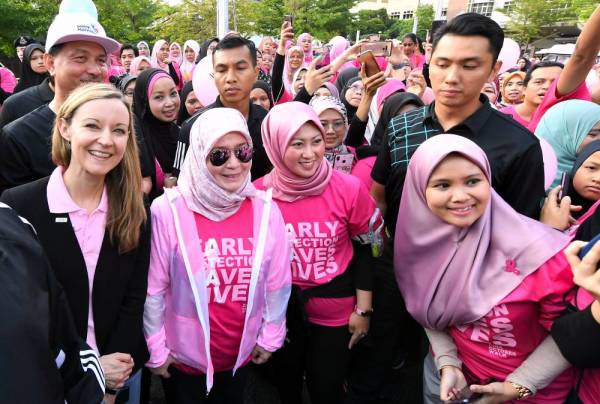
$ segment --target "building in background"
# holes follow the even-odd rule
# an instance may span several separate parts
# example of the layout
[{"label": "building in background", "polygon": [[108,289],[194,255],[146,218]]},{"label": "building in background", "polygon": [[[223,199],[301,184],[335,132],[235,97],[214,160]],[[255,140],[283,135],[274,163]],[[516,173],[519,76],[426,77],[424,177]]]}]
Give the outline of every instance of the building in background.
[{"label": "building in background", "polygon": [[402,19],[407,20],[414,17],[416,10],[419,5],[432,5],[437,19],[448,19],[465,12],[476,12],[490,17],[502,25],[506,22],[507,17],[498,10],[509,8],[511,3],[519,0],[412,0],[369,0],[359,2],[351,12],[357,12],[361,10],[375,10],[383,8],[387,10],[388,15],[393,19]]}]

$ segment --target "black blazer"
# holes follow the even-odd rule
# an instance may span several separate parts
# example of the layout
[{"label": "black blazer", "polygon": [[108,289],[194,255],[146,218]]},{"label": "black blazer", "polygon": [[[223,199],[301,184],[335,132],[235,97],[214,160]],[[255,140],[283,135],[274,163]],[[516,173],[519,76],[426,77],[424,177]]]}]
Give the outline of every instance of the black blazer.
[{"label": "black blazer", "polygon": [[[148,351],[143,334],[143,314],[146,295],[150,248],[150,227],[149,220],[142,230],[138,247],[130,252],[120,255],[117,248],[112,245],[107,231],[105,233],[94,276],[92,297],[94,325],[98,349],[101,355],[119,352],[132,354],[137,369],[143,366],[149,358]],[[11,207],[34,226],[58,280],[63,287],[74,318],[77,333],[86,340],[89,304],[89,291],[86,265],[68,214],[50,214],[47,198],[48,177],[42,179],[7,190],[2,195],[0,200]]]}]

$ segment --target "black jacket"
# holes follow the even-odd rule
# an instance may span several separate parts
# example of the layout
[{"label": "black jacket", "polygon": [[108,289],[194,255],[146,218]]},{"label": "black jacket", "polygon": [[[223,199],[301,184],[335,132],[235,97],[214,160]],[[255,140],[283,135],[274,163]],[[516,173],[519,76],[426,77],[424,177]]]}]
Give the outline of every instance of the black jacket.
[{"label": "black jacket", "polygon": [[104,380],[98,359],[81,337],[77,334],[64,292],[56,280],[47,260],[42,247],[36,238],[33,229],[22,221],[7,205],[0,204],[0,302],[0,357],[2,361],[0,368],[0,391],[2,395],[1,402],[63,404],[66,399],[69,403],[96,404],[103,400]]},{"label": "black jacket", "polygon": [[[92,299],[93,315],[97,346],[101,355],[118,352],[131,354],[134,360],[136,370],[145,364],[149,356],[143,333],[143,312],[147,289],[147,280],[150,246],[150,226],[146,225],[142,230],[138,247],[132,251],[120,255],[117,248],[112,244],[106,231],[94,275]],[[85,339],[87,334],[89,291],[86,265],[75,234],[70,222],[68,214],[50,214],[47,198],[48,177],[42,179],[8,190],[2,194],[1,200],[10,206],[34,226],[58,280],[64,289],[72,312],[78,334]],[[66,218],[66,222],[55,220],[58,218]]]}]

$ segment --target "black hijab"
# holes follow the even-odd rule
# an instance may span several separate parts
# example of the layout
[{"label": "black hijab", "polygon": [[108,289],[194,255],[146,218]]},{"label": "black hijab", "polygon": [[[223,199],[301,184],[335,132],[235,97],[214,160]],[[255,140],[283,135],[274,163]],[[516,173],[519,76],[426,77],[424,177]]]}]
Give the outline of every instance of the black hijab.
[{"label": "black hijab", "polygon": [[[571,204],[582,206],[582,210],[578,212],[573,212],[573,217],[577,218],[586,213],[596,201],[587,199],[580,195],[575,188],[573,182],[575,175],[588,158],[592,156],[595,153],[600,151],[600,140],[592,142],[585,147],[578,156],[572,169],[568,176],[569,177],[566,182],[566,186],[563,195],[571,197]],[[592,219],[592,217],[588,218],[588,221]],[[600,227],[597,231],[600,232]],[[596,234],[592,235],[592,237]]]},{"label": "black hijab", "polygon": [[172,171],[179,131],[179,127],[173,122],[163,122],[156,118],[152,113],[149,106],[148,89],[151,80],[156,74],[165,73],[162,69],[153,68],[143,71],[137,78],[134,92],[133,109],[135,117],[144,139],[150,156],[152,160],[157,159],[164,173],[170,173]]},{"label": "black hijab", "polygon": [[423,101],[416,95],[412,93],[402,92],[401,93],[397,93],[387,98],[383,105],[382,111],[372,136],[370,146],[360,146],[356,151],[358,159],[377,155],[385,140],[387,128],[391,120],[398,115],[400,109],[407,105],[414,105],[418,107],[424,106]]},{"label": "black hijab", "polygon": [[45,52],[44,48],[40,43],[35,43],[27,46],[24,51],[23,57],[23,61],[21,65],[21,76],[19,82],[14,90],[14,94],[15,94],[26,89],[40,84],[48,77],[48,73],[40,74],[35,72],[31,67],[31,57],[34,51],[37,50],[41,51],[43,53]]},{"label": "black hijab", "polygon": [[219,42],[219,38],[218,37],[214,37],[205,41],[201,44],[200,51],[196,60],[196,64],[197,63],[202,59],[207,56],[208,52],[208,49],[211,43],[215,42]]},{"label": "black hijab", "polygon": [[180,94],[180,106],[177,123],[180,125],[187,120],[190,116],[187,110],[185,103],[189,94],[189,93],[193,91],[193,86],[192,81],[187,81],[183,87]]},{"label": "black hijab", "polygon": [[359,76],[360,69],[353,67],[348,67],[340,72],[336,80],[335,85],[337,88],[339,93],[341,94],[348,81],[351,79]]},{"label": "black hijab", "polygon": [[349,90],[352,85],[357,82],[361,80],[360,77],[354,77],[347,81],[344,87],[340,93],[340,97],[342,102],[346,108],[347,114],[348,122],[351,122],[356,113],[358,107],[352,106],[346,99],[346,94]]},{"label": "black hijab", "polygon": [[273,96],[272,94],[272,90],[269,84],[261,80],[257,80],[253,86],[253,89],[258,88],[263,90],[268,96],[270,105],[270,109],[273,108],[274,104]]}]

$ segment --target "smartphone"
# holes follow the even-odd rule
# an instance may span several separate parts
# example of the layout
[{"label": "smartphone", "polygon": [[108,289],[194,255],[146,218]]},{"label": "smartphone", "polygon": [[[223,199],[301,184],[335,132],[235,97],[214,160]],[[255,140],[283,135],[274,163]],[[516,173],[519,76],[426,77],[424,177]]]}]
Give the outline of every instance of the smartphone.
[{"label": "smartphone", "polygon": [[288,14],[286,15],[284,15],[283,20],[284,22],[288,22],[289,26],[293,26],[293,16]]},{"label": "smartphone", "polygon": [[350,174],[352,170],[354,159],[354,155],[350,153],[346,153],[342,154],[336,154],[335,159],[333,165],[334,169]]},{"label": "smartphone", "polygon": [[368,50],[368,51],[362,53],[358,56],[358,60],[365,66],[365,74],[370,77],[380,72],[380,69],[376,61],[372,51]]},{"label": "smartphone", "polygon": [[375,42],[367,42],[360,45],[359,50],[359,54],[367,51],[371,51],[375,57],[387,57],[391,55],[392,47],[392,41],[379,41]]},{"label": "smartphone", "polygon": [[456,400],[453,400],[445,402],[445,404],[456,404],[469,403],[473,403],[480,399],[483,395],[479,393],[474,393],[471,391],[469,386],[467,386],[461,390],[459,394],[460,394],[460,398]]},{"label": "smartphone", "polygon": [[561,178],[560,184],[561,188],[558,194],[557,200],[558,198],[558,200],[559,205],[563,197],[566,193],[565,194],[565,189],[567,185],[568,174],[567,172],[563,172]]},{"label": "smartphone", "polygon": [[[584,257],[600,239],[600,234],[596,236],[585,245],[582,249],[579,254],[579,258],[583,260]],[[596,269],[597,270],[599,269],[600,263],[599,264]]]},{"label": "smartphone", "polygon": [[316,66],[317,69],[326,66],[330,64],[330,55],[331,45],[323,45],[323,50],[321,55],[319,55],[320,59]]}]

